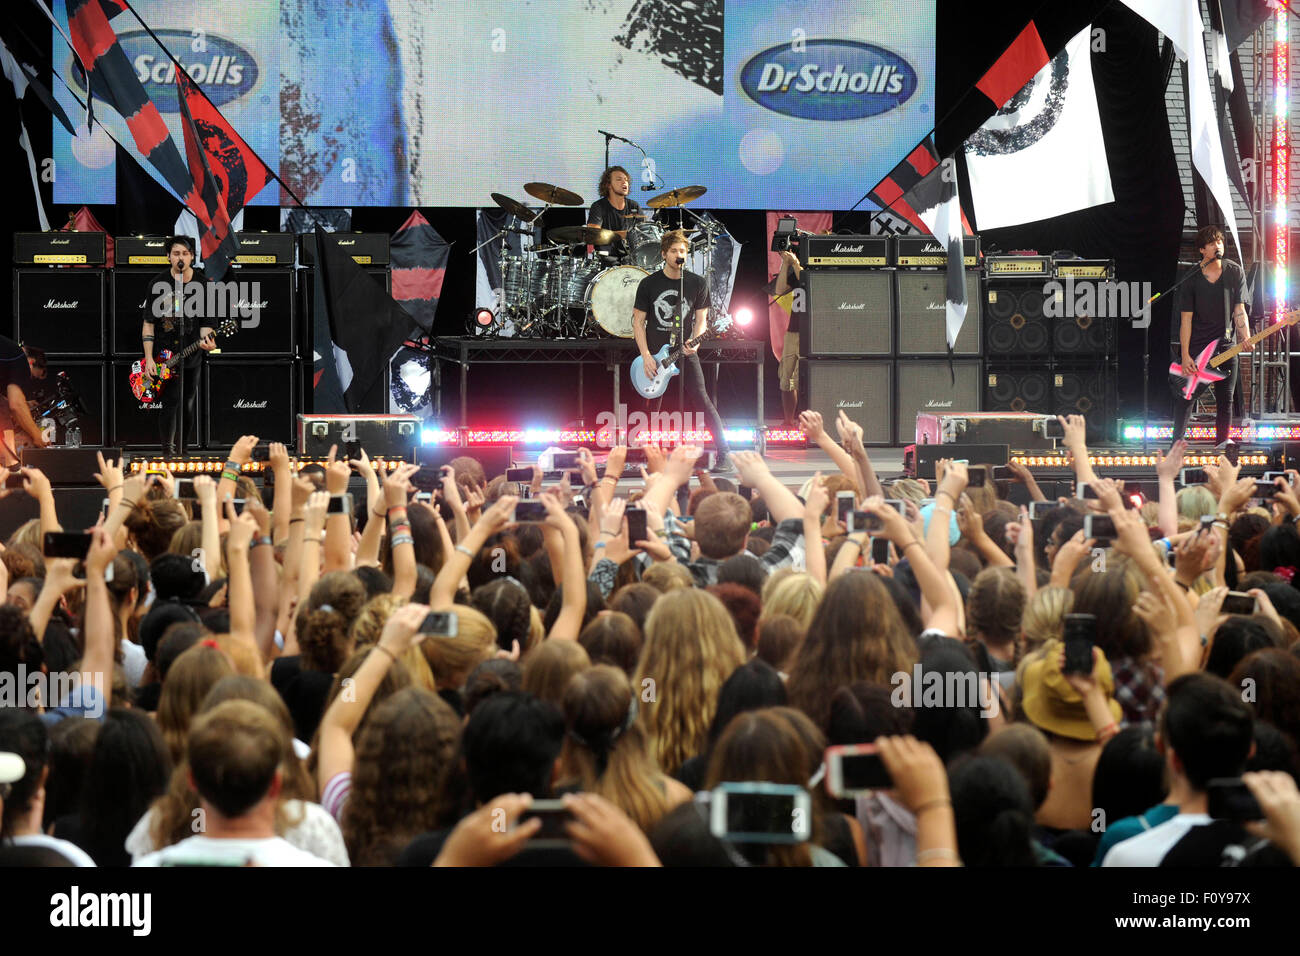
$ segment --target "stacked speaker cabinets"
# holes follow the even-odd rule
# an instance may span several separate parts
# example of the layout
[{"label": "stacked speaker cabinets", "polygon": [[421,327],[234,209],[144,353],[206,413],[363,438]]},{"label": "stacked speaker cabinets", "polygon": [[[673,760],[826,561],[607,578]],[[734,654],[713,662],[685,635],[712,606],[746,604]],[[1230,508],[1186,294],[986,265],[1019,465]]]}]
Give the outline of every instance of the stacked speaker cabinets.
[{"label": "stacked speaker cabinets", "polygon": [[946,339],[946,268],[932,263],[938,260],[896,255],[892,242],[888,266],[844,265],[808,269],[804,274],[808,300],[807,326],[800,342],[806,357],[807,407],[820,412],[829,425],[842,409],[864,429],[864,442],[873,445],[910,444],[914,439],[917,413],[980,409],[983,333],[981,326],[977,243],[970,239],[967,275],[968,317],[958,338],[950,367]]},{"label": "stacked speaker cabinets", "polygon": [[[989,411],[1035,412],[1085,415],[1090,439],[1095,441],[1107,438],[1116,418],[1118,382],[1115,309],[1110,308],[1113,266],[1109,261],[1044,260],[1034,274],[992,272],[986,279],[983,292],[983,323],[986,365],[983,386],[983,409]],[[1007,268],[1028,266],[1028,261],[1006,257]],[[996,270],[1001,263],[992,261],[989,268]]]}]

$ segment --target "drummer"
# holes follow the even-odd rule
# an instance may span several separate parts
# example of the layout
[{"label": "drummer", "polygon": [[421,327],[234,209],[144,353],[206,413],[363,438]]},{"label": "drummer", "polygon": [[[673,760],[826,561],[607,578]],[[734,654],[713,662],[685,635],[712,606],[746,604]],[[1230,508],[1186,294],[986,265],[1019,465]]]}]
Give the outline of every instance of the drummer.
[{"label": "drummer", "polygon": [[630,186],[630,175],[624,167],[615,165],[605,170],[600,179],[598,187],[600,198],[591,205],[586,224],[614,231],[618,237],[611,245],[595,246],[597,254],[613,256],[621,260],[627,256],[626,239],[629,219],[634,223],[644,218],[638,203],[629,198]]}]

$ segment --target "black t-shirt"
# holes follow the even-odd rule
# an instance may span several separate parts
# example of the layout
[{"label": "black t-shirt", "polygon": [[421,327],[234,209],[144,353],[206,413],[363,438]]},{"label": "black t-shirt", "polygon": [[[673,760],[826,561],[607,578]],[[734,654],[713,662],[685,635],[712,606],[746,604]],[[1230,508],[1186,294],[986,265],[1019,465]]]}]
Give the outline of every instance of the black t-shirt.
[{"label": "black t-shirt", "polygon": [[677,346],[676,336],[679,316],[687,339],[693,334],[695,326],[695,312],[709,306],[705,280],[700,276],[684,270],[684,291],[688,307],[683,317],[678,306],[683,283],[669,279],[661,269],[643,279],[637,289],[634,308],[646,314],[646,335],[649,351],[654,354],[666,343]]},{"label": "black t-shirt", "polygon": [[[156,361],[164,348],[174,354],[185,348],[198,338],[200,328],[211,325],[211,320],[204,315],[178,316],[171,314],[161,318],[154,315],[155,287],[161,282],[174,291],[176,281],[169,268],[157,274],[148,286],[146,301],[142,314],[142,323],[153,324],[155,338],[153,352]],[[192,282],[186,283],[181,304],[183,310],[193,297],[203,301],[206,297],[200,294],[207,279],[202,269],[194,268]],[[185,361],[186,368],[196,367],[201,363],[203,355],[202,350],[196,350]]]},{"label": "black t-shirt", "polygon": [[1231,336],[1233,327],[1230,316],[1237,304],[1245,302],[1244,273],[1236,263],[1225,259],[1222,263],[1222,272],[1217,282],[1210,282],[1199,267],[1195,267],[1196,274],[1184,282],[1180,289],[1176,307],[1174,329],[1177,337],[1182,312],[1193,312],[1190,351],[1193,358],[1209,343],[1222,338],[1226,326]]},{"label": "black t-shirt", "polygon": [[[586,220],[587,224],[594,224],[613,231],[625,231],[629,226],[628,214],[641,212],[641,206],[629,197],[625,197],[625,207],[621,210],[615,209],[606,197],[596,200],[591,206]],[[626,245],[621,238],[616,238],[613,244],[606,246],[594,246],[599,251],[608,252],[622,256],[626,251]],[[645,220],[633,219],[630,224],[635,224]]]},{"label": "black t-shirt", "polygon": [[6,392],[10,384],[18,385],[29,399],[33,397],[34,385],[27,358],[20,345],[11,339],[0,336],[0,394]]}]

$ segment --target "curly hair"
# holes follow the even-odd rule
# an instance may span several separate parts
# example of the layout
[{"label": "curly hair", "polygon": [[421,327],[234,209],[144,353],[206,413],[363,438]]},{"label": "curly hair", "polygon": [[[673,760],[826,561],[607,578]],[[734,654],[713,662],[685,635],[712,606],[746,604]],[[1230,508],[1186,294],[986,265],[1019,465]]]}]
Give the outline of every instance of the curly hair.
[{"label": "curly hair", "polygon": [[607,168],[602,174],[598,183],[598,196],[601,198],[608,198],[608,193],[610,189],[613,175],[617,172],[621,172],[628,177],[630,182],[630,174],[623,166],[615,165]]},{"label": "curly hair", "polygon": [[126,517],[125,526],[142,555],[149,561],[169,550],[174,534],[188,523],[189,518],[181,504],[173,499],[150,500],[146,499],[136,503]]},{"label": "curly hair", "polygon": [[350,630],[366,602],[365,586],[351,572],[335,571],[324,575],[313,585],[306,603],[297,611],[296,632],[300,648],[302,669],[328,673],[335,673],[350,651]]},{"label": "curly hair", "polygon": [[351,862],[357,866],[391,865],[400,851],[417,835],[435,827],[439,788],[451,761],[460,729],[459,717],[439,696],[414,686],[394,694],[377,707],[362,726],[355,757],[351,792],[342,814],[341,826]]},{"label": "curly hair", "polygon": [[825,728],[829,713],[831,692],[838,687],[860,681],[889,685],[893,673],[910,671],[917,658],[915,643],[906,628],[890,593],[874,574],[847,574],[837,578],[830,583],[791,665],[788,687],[791,704],[804,711],[819,728]]},{"label": "curly hair", "polygon": [[561,758],[562,773],[584,792],[597,793],[615,804],[646,832],[671,808],[659,769],[648,754],[645,730],[635,719],[637,708],[632,686],[624,672],[609,665],[598,665],[573,676],[561,699],[567,732]]},{"label": "curly hair", "polygon": [[994,644],[1018,643],[1022,618],[1027,601],[1024,585],[1009,567],[990,567],[981,571],[974,579],[967,600],[968,630],[974,635]]},{"label": "curly hair", "polygon": [[726,607],[714,596],[698,589],[685,588],[666,593],[656,602],[647,619],[643,649],[634,685],[652,697],[641,707],[639,719],[649,735],[651,755],[666,773],[674,774],[687,759],[704,751],[720,688],[733,671],[745,662],[745,652]]}]

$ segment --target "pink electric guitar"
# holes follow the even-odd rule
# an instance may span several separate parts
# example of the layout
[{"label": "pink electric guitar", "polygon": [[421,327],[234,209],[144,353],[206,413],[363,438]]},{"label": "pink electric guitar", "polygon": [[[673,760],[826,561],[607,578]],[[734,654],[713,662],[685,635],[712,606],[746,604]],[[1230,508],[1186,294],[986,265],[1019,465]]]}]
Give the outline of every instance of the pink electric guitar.
[{"label": "pink electric guitar", "polygon": [[1221,344],[1218,340],[1206,346],[1196,358],[1196,372],[1191,375],[1185,374],[1180,362],[1172,362],[1169,369],[1171,389],[1177,397],[1190,400],[1207,385],[1223,380],[1225,375],[1216,371],[1219,366],[1229,361],[1249,345],[1254,345],[1271,335],[1300,321],[1300,309],[1288,313],[1281,321],[1275,322],[1253,335],[1244,342],[1232,346],[1216,355],[1214,350]]}]

